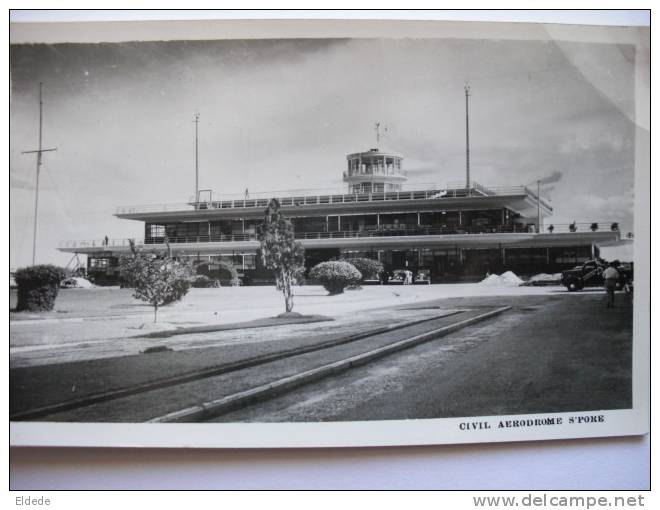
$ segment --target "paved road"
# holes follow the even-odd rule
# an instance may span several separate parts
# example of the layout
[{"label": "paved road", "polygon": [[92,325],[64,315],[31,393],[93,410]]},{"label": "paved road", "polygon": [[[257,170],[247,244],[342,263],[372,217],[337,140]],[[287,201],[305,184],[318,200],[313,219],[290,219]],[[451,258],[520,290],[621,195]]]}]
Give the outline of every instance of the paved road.
[{"label": "paved road", "polygon": [[[546,297],[497,299],[499,305],[513,304],[515,309],[495,319],[375,362],[369,365],[297,390],[276,399],[221,416],[214,421],[331,421],[452,417],[630,408],[632,404],[632,298],[617,293],[618,307],[606,309],[602,292],[573,294],[561,294]],[[492,298],[452,300],[455,306],[491,305]]]}]

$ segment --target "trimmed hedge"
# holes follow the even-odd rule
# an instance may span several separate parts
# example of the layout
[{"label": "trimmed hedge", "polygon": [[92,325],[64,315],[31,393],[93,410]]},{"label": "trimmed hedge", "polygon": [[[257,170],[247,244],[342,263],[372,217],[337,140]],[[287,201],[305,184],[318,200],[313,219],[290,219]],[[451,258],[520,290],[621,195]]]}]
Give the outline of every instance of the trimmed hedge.
[{"label": "trimmed hedge", "polygon": [[213,279],[205,275],[197,275],[192,279],[191,284],[193,288],[216,288],[221,286],[219,280]]},{"label": "trimmed hedge", "polygon": [[383,270],[383,265],[380,261],[368,258],[359,257],[357,258],[343,259],[344,261],[349,263],[355,267],[362,275],[361,282],[367,279],[371,280],[378,279],[380,274]]},{"label": "trimmed hedge", "polygon": [[[217,277],[222,284],[228,284],[232,286],[236,286],[240,285],[240,281],[236,267],[231,263],[223,261],[210,263],[204,262],[196,266],[195,271],[198,275],[206,276],[212,279],[212,275]],[[210,264],[217,265],[219,269],[210,270],[209,267]]]},{"label": "trimmed hedge", "polygon": [[18,298],[16,311],[49,311],[53,309],[57,295],[58,295],[60,282],[65,278],[65,271],[60,267],[48,264],[46,265],[37,265],[18,269],[15,274],[15,280],[18,287]]},{"label": "trimmed hedge", "polygon": [[358,284],[362,277],[361,273],[350,263],[343,261],[329,261],[318,264],[311,269],[309,275],[311,279],[319,281],[328,292],[332,295],[343,293],[344,289],[349,286]]}]

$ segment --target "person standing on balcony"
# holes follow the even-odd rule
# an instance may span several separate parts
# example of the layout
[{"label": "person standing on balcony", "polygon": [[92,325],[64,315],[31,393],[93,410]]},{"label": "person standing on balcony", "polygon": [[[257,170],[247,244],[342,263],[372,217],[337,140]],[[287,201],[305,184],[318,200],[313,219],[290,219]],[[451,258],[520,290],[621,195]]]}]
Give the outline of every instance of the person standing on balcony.
[{"label": "person standing on balcony", "polygon": [[247,187],[246,187],[244,196],[245,200],[248,200],[249,198],[249,192]]}]

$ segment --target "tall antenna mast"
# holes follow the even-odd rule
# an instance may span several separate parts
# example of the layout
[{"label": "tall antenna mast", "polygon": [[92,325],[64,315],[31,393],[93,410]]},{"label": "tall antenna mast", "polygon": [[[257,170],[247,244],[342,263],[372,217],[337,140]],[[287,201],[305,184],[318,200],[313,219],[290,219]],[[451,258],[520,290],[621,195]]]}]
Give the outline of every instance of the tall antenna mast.
[{"label": "tall antenna mast", "polygon": [[537,230],[540,234],[541,232],[541,223],[540,204],[540,180],[537,180]]},{"label": "tall antenna mast", "polygon": [[380,122],[376,122],[375,124],[376,138],[377,143],[376,145],[377,149],[379,144],[380,138]]},{"label": "tall antenna mast", "polygon": [[200,116],[199,113],[195,113],[194,119],[195,127],[195,202],[199,201],[199,176],[198,153],[198,130],[199,120]]},{"label": "tall antenna mast", "polygon": [[465,92],[465,101],[466,123],[466,190],[470,196],[470,181],[470,156],[469,133],[469,107],[470,87],[467,83],[464,88]]},{"label": "tall antenna mast", "polygon": [[36,255],[37,224],[38,212],[39,179],[40,173],[40,168],[42,164],[42,152],[56,151],[56,148],[42,149],[42,142],[43,118],[43,112],[42,89],[43,83],[39,82],[39,122],[38,145],[38,150],[23,151],[22,154],[37,154],[36,177],[35,195],[34,216],[33,239],[32,265],[35,265]]}]

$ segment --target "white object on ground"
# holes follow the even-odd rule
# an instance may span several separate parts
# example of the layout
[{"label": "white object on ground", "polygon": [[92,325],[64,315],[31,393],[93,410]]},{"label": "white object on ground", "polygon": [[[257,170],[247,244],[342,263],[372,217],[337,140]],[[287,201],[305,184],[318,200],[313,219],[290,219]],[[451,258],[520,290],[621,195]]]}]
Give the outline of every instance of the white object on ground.
[{"label": "white object on ground", "polygon": [[84,278],[80,277],[73,277],[69,279],[75,280],[78,288],[91,288],[96,287],[90,281]]},{"label": "white object on ground", "polygon": [[501,275],[492,274],[488,276],[479,283],[483,285],[496,286],[511,286],[513,287],[521,285],[524,281],[511,271],[507,271]]},{"label": "white object on ground", "polygon": [[531,276],[528,281],[530,282],[539,281],[557,281],[561,280],[561,273],[547,274],[549,273],[542,273]]}]

